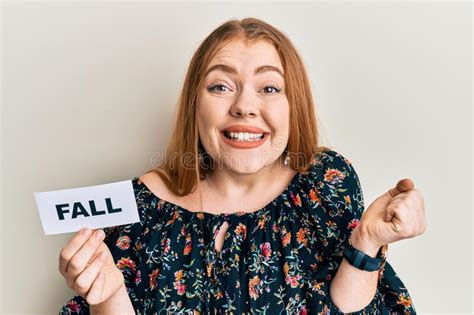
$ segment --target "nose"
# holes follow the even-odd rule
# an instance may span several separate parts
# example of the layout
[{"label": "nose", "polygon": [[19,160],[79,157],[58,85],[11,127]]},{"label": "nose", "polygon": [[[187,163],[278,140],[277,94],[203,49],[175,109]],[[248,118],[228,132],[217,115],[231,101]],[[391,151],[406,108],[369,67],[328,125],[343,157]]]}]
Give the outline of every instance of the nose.
[{"label": "nose", "polygon": [[231,107],[230,111],[233,116],[239,116],[248,117],[246,116],[254,117],[257,115],[259,110],[258,105],[259,99],[253,96],[251,92],[243,91],[239,93],[237,98],[235,102]]}]

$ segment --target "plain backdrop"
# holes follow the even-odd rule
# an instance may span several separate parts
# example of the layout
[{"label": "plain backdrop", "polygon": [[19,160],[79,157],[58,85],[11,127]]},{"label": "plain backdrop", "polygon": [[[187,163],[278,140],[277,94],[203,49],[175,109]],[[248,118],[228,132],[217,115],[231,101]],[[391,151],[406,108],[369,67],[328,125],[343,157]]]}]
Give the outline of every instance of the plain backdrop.
[{"label": "plain backdrop", "polygon": [[472,271],[472,10],[470,2],[280,2],[190,2],[186,3],[138,2],[12,2],[2,2],[2,220],[1,313],[55,314],[74,292],[68,288],[57,268],[59,251],[73,234],[44,236],[32,192],[79,187],[129,179],[149,169],[171,133],[177,99],[191,55],[202,40],[218,25],[231,18],[257,17],[270,23],[288,35],[303,57],[311,81],[324,142],[351,160],[360,178],[367,206],[403,178],[411,178],[425,199],[428,228],[424,235],[389,245],[388,260],[407,287],[420,314],[471,313]]}]

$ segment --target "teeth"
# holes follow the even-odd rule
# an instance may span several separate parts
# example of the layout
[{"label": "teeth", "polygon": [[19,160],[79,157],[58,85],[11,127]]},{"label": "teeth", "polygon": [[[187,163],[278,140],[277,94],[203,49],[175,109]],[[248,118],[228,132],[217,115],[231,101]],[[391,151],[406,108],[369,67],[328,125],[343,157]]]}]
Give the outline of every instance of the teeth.
[{"label": "teeth", "polygon": [[258,133],[238,132],[227,132],[226,130],[225,135],[227,136],[233,140],[242,141],[257,141],[263,138],[263,133]]}]

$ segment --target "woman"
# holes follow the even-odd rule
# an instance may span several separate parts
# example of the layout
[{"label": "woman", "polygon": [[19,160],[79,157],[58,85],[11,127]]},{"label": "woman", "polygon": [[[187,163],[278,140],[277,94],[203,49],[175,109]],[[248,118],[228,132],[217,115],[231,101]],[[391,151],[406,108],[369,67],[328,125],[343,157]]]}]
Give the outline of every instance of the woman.
[{"label": "woman", "polygon": [[192,58],[182,90],[174,131],[161,166],[132,179],[141,222],[94,231],[84,229],[77,233],[61,251],[59,268],[69,287],[79,293],[62,307],[60,313],[136,313],[140,314],[169,313],[267,313],[316,314],[352,312],[357,314],[396,313],[416,313],[407,289],[386,260],[388,244],[422,234],[426,228],[423,199],[411,180],[405,179],[377,199],[366,209],[358,176],[351,162],[340,153],[320,145],[310,85],[300,57],[288,38],[272,26],[258,19],[248,18],[224,22],[205,39]]}]

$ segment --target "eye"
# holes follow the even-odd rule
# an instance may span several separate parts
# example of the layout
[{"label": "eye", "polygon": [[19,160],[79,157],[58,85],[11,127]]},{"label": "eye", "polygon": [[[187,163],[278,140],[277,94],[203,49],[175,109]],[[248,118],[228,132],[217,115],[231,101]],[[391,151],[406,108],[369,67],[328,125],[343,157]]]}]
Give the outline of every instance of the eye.
[{"label": "eye", "polygon": [[[207,90],[211,92],[215,91],[220,92],[224,92],[226,91],[221,88],[230,90],[231,91],[227,86],[221,83],[216,83],[218,84],[210,85],[211,86],[207,87]],[[268,91],[272,89],[273,89],[274,92],[264,93],[267,94],[276,94],[280,92],[281,90],[282,89],[273,84],[267,84],[263,89],[264,91]],[[215,89],[218,88],[218,90]]]},{"label": "eye", "polygon": [[[221,83],[213,85],[212,85],[207,88],[209,92],[216,91],[214,90],[218,87],[228,88],[227,89],[229,88],[223,84],[219,84]],[[220,92],[224,92],[221,90],[217,91]]]},{"label": "eye", "polygon": [[269,88],[271,89],[273,89],[277,92],[273,93],[265,93],[268,94],[275,94],[280,92],[281,90],[282,89],[277,86],[272,84],[270,84],[266,86],[265,85],[264,90]]}]

